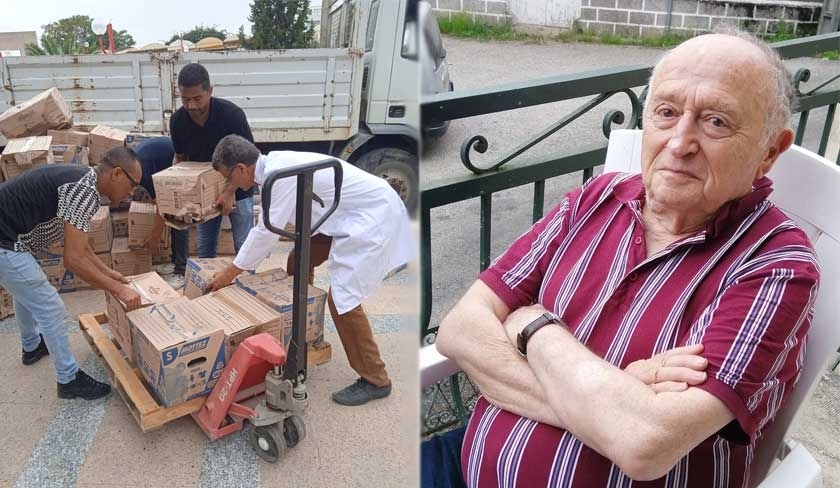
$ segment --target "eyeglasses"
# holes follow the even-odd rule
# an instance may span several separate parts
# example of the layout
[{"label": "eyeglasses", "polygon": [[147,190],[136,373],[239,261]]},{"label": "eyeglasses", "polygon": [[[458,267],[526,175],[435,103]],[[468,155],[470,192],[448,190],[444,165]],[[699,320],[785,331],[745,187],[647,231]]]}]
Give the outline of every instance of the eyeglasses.
[{"label": "eyeglasses", "polygon": [[137,187],[140,186],[140,183],[139,183],[133,179],[131,175],[124,169],[120,167],[121,171],[124,173],[131,183],[132,183],[133,187]]}]

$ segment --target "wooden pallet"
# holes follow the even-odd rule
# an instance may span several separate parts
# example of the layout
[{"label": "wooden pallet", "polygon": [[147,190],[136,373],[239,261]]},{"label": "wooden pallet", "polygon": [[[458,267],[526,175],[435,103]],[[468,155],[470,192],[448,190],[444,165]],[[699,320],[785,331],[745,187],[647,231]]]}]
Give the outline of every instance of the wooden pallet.
[{"label": "wooden pallet", "polygon": [[120,351],[119,346],[103,331],[102,324],[107,323],[107,316],[103,313],[95,315],[89,314],[83,314],[79,316],[79,326],[86,339],[96,353],[102,358],[102,362],[110,377],[113,385],[125,402],[143,432],[154,430],[171,421],[197,411],[203,406],[205,400],[204,396],[193,399],[187,402],[168,408],[161,406],[149,392],[143,382],[141,373],[136,368],[132,368]]},{"label": "wooden pallet", "polygon": [[[100,358],[112,381],[113,386],[123,399],[143,432],[157,429],[169,422],[198,411],[204,404],[206,396],[197,397],[185,403],[168,408],[161,406],[150,393],[139,370],[131,366],[121,352],[119,344],[108,336],[101,326],[109,321],[105,313],[95,314],[83,314],[79,316],[79,327],[87,341]],[[325,341],[308,348],[307,363],[309,367],[326,363],[331,359],[331,344]]]}]

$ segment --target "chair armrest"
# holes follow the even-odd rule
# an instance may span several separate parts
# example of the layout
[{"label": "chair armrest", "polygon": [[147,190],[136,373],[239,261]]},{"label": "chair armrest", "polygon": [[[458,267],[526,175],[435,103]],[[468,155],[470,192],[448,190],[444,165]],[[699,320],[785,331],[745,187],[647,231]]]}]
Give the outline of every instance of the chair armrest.
[{"label": "chair armrest", "polygon": [[757,488],[786,488],[790,487],[813,488],[823,488],[821,467],[803,445],[793,441],[786,441],[786,447],[790,450],[779,464],[775,466]]},{"label": "chair armrest", "polygon": [[425,388],[460,371],[460,367],[452,360],[442,355],[437,351],[436,346],[434,344],[420,348],[419,366],[421,375],[421,387]]}]

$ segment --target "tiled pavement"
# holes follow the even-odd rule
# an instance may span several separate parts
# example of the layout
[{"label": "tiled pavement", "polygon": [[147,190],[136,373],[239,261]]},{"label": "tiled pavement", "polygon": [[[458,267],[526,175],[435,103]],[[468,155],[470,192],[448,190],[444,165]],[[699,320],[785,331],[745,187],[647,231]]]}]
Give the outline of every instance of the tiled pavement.
[{"label": "tiled pavement", "polygon": [[[330,393],[354,381],[356,376],[349,367],[328,312],[325,339],[333,345],[332,362],[309,369],[308,388],[311,400],[304,417],[308,436],[279,462],[271,465],[257,458],[242,432],[210,443],[190,416],[176,420],[153,432],[142,433],[119,395],[113,393],[101,401],[58,400],[52,366],[48,359],[27,368],[20,363],[20,344],[13,318],[0,322],[0,456],[0,487],[169,487],[241,487],[414,486],[417,482],[418,437],[417,424],[417,268],[413,266],[388,279],[376,294],[364,303],[394,385],[392,396],[361,407],[341,407],[330,401]],[[81,367],[100,379],[106,376],[97,359],[74,322],[67,325],[72,349]],[[74,320],[78,314],[104,311],[103,293],[96,290],[62,295]],[[284,263],[290,244],[282,242],[261,270]],[[328,287],[325,265],[316,274],[316,286]]]}]

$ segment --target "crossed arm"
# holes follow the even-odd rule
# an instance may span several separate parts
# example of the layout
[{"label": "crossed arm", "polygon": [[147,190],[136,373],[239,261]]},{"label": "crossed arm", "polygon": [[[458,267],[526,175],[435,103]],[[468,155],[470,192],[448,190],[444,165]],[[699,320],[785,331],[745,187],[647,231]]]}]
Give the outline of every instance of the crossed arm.
[{"label": "crossed arm", "polygon": [[[457,362],[477,384],[488,401],[508,411],[568,430],[587,445],[614,462],[630,477],[639,480],[652,480],[663,476],[688,452],[734,419],[733,413],[716,397],[690,385],[701,383],[705,376],[693,378],[687,372],[661,369],[665,356],[652,358],[651,363],[633,364],[623,371],[594,355],[569,332],[560,326],[542,327],[529,342],[527,360],[519,355],[513,345],[517,333],[545,310],[539,304],[521,308],[512,313],[500,298],[483,282],[477,281],[442,322],[437,341],[439,351]],[[698,349],[683,348],[672,366],[698,370],[697,357]],[[670,381],[672,374],[689,382]]]}]

